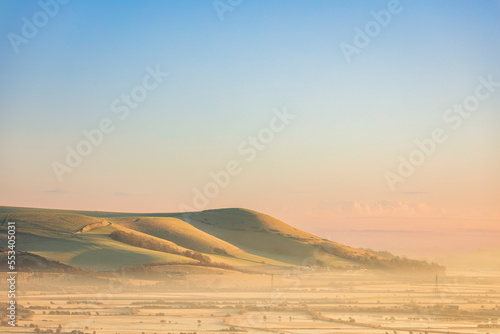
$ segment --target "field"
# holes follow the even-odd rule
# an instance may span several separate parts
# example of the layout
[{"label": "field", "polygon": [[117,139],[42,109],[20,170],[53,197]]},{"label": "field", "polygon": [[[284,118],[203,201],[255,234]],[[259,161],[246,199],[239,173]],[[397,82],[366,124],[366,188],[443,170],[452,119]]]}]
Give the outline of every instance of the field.
[{"label": "field", "polygon": [[[162,279],[144,279],[136,275],[116,272],[102,273],[91,276],[76,276],[72,274],[23,273],[18,276],[18,303],[33,312],[27,319],[19,320],[17,328],[3,327],[1,333],[34,333],[38,329],[42,332],[56,332],[59,326],[62,333],[80,330],[86,333],[110,334],[171,333],[291,333],[295,334],[358,333],[500,333],[500,276],[460,272],[452,273],[447,276],[436,276],[407,277],[376,274],[361,270],[349,272],[335,272],[299,269],[284,271],[280,274],[246,274],[227,271],[192,271],[187,275],[185,266],[172,266]],[[2,277],[2,290],[5,291],[5,277]],[[6,295],[0,301],[6,302]]]}]

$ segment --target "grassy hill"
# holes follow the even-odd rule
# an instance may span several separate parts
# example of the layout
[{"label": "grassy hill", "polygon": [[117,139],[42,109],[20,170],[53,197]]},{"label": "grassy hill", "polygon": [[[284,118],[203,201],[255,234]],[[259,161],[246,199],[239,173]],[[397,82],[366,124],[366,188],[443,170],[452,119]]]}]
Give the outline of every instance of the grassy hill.
[{"label": "grassy hill", "polygon": [[242,251],[230,243],[220,239],[201,230],[178,218],[166,217],[142,217],[138,218],[132,217],[111,218],[115,224],[137,231],[160,238],[170,241],[175,244],[184,248],[206,253],[218,253],[234,254],[239,253]]},{"label": "grassy hill", "polygon": [[7,221],[16,221],[16,251],[28,251],[54,261],[58,261],[72,266],[95,270],[104,270],[117,269],[121,267],[140,265],[145,263],[176,262],[191,263],[197,261],[180,255],[154,251],[132,246],[108,238],[109,233],[92,233],[84,227],[90,226],[95,228],[111,226],[108,221],[102,219],[78,214],[46,212],[37,213],[32,211],[28,213],[0,213],[0,233],[3,233],[2,248],[6,246],[5,234],[7,230]]},{"label": "grassy hill", "polygon": [[[95,270],[113,270],[118,268],[167,263],[179,265],[194,264],[222,268],[237,268],[257,270],[261,267],[324,266],[341,268],[362,267],[392,269],[400,264],[377,254],[330,241],[300,230],[268,215],[245,209],[223,209],[186,213],[123,213],[36,209],[30,208],[0,207],[0,241],[6,246],[7,221],[16,221],[17,241],[17,250],[30,252],[64,264]],[[416,269],[435,270],[440,268],[411,260],[405,263],[405,270],[415,265]]]},{"label": "grassy hill", "polygon": [[[21,251],[16,253],[16,264],[19,271],[25,271],[30,272],[35,270],[38,271],[48,271],[71,272],[75,272],[78,270],[75,268],[56,261],[49,260],[43,257],[29,252],[25,252]],[[8,267],[8,255],[7,251],[0,251],[0,269],[4,272],[10,271]]]}]

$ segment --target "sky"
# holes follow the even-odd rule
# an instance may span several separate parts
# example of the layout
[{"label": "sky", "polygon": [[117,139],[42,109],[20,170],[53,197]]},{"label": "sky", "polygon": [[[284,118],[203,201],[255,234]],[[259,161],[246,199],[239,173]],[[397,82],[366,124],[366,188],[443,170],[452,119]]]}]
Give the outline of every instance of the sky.
[{"label": "sky", "polygon": [[[194,1],[40,1],[0,1],[0,205],[48,208],[137,212],[168,212],[233,207],[242,207],[266,213],[299,228],[352,245],[398,248],[407,232],[449,236],[446,247],[497,247],[500,234],[500,114],[500,0],[470,1],[252,1],[248,0]],[[480,236],[466,241],[469,233]]]}]

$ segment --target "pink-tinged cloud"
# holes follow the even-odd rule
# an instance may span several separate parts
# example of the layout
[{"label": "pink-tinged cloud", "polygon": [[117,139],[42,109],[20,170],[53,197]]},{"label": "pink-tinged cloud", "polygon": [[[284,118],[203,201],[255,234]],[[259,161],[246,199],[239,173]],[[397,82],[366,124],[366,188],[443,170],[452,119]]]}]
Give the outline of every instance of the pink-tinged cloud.
[{"label": "pink-tinged cloud", "polygon": [[65,194],[70,193],[70,191],[62,189],[48,189],[50,190],[45,190],[41,191],[44,193],[59,194]]},{"label": "pink-tinged cloud", "polygon": [[113,194],[113,196],[125,197],[129,197],[140,196],[139,194],[135,193],[119,191]]},{"label": "pink-tinged cloud", "polygon": [[326,216],[334,218],[343,217],[431,217],[435,218],[445,216],[448,212],[444,209],[431,207],[425,203],[421,202],[397,201],[385,199],[371,204],[361,203],[352,200],[329,202],[320,202],[315,210],[311,210],[310,212],[316,212],[316,215]]}]

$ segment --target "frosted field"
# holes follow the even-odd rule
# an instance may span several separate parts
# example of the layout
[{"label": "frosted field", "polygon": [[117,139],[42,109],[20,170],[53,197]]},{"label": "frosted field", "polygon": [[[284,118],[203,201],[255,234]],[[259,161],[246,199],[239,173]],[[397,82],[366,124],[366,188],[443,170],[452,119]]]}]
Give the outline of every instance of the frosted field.
[{"label": "frosted field", "polygon": [[[380,277],[366,273],[337,274],[336,273],[312,273],[292,279],[287,275],[264,275],[239,275],[237,287],[233,275],[192,275],[180,279],[157,282],[145,280],[138,282],[133,278],[82,282],[77,278],[60,274],[47,277],[24,274],[19,283],[18,303],[34,312],[30,319],[20,320],[17,328],[2,326],[0,333],[34,333],[36,326],[47,332],[56,331],[60,324],[62,333],[80,330],[86,333],[109,334],[200,333],[291,333],[295,334],[358,333],[463,333],[500,334],[500,276],[441,276],[436,290],[435,277],[422,277],[413,280],[386,276]],[[212,280],[217,280],[219,288],[209,288]],[[2,302],[7,302],[6,296],[2,296]]]}]

